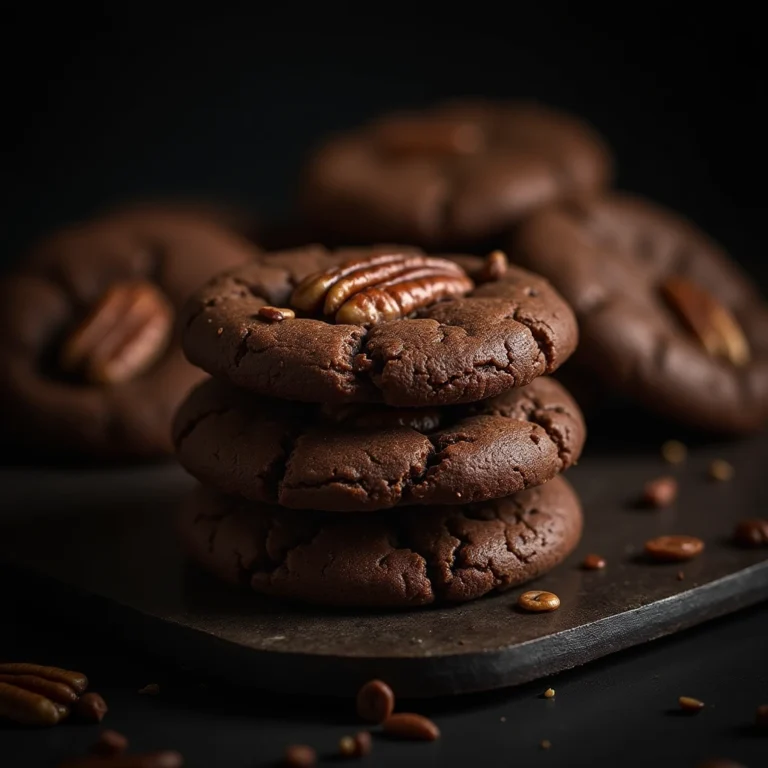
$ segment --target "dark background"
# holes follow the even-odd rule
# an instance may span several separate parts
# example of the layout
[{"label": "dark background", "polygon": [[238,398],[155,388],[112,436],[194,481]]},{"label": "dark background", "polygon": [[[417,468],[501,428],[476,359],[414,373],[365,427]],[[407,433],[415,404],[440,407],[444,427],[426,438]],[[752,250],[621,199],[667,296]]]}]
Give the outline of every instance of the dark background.
[{"label": "dark background", "polygon": [[[726,4],[689,12],[644,4],[586,16],[581,4],[442,5],[434,8],[252,3],[246,12],[219,2],[185,6],[116,2],[101,4],[27,4],[2,11],[3,150],[0,219],[3,264],[13,262],[34,238],[53,228],[123,201],[179,195],[236,202],[265,217],[288,214],[301,158],[322,136],[388,109],[462,95],[533,98],[581,113],[609,139],[618,154],[618,186],[646,194],[687,214],[717,238],[756,276],[768,279],[765,245],[766,184],[765,45],[757,19]],[[545,685],[429,706],[447,733],[440,747],[381,746],[375,764],[486,765],[689,765],[724,751],[751,766],[768,765],[768,743],[749,730],[754,702],[767,687],[768,608],[763,607],[549,681],[558,689],[557,710],[535,697]],[[73,647],[58,647],[58,659],[89,668],[114,707],[112,726],[127,732],[138,748],[181,747],[193,765],[262,765],[276,757],[286,742],[307,740],[329,749],[354,723],[347,706],[258,697],[256,701],[193,695],[186,680],[170,697],[155,701],[133,695],[134,687],[173,675],[123,648],[105,648],[79,637]],[[93,731],[57,729],[42,736],[1,728],[0,766],[45,765],[88,746]],[[10,633],[4,630],[0,655],[39,657],[49,646],[44,628],[16,624],[11,613]],[[700,695],[718,706],[694,721],[669,714],[680,694]],[[542,738],[551,738],[554,747],[546,753],[536,748]]]},{"label": "dark background", "polygon": [[578,112],[595,124],[617,149],[619,186],[652,196],[694,218],[748,265],[765,275],[762,228],[766,202],[765,45],[758,19],[721,6],[691,12],[646,4],[586,15],[581,5],[552,2],[537,10],[523,3],[420,8],[417,4],[356,7],[338,4],[253,3],[248,11],[223,3],[186,5],[117,2],[100,4],[65,4],[52,8],[33,2],[8,12],[3,28],[5,126],[11,131],[4,148],[2,224],[6,260],[41,232],[124,200],[178,194],[214,197],[241,203],[264,215],[288,211],[302,157],[325,134],[357,123],[385,109],[463,95],[534,98]]}]

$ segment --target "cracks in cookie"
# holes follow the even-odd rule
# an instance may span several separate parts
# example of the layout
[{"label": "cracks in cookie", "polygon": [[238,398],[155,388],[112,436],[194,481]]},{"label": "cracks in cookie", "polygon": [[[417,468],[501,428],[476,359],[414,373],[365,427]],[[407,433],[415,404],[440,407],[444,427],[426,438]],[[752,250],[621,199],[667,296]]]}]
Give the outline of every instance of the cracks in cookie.
[{"label": "cracks in cookie", "polygon": [[238,343],[238,346],[233,359],[233,364],[235,368],[239,368],[243,360],[248,353],[248,341],[253,332],[251,328],[245,330]]},{"label": "cracks in cookie", "polygon": [[192,434],[202,422],[213,416],[222,415],[232,410],[231,406],[219,406],[217,407],[208,409],[202,412],[197,414],[185,424],[183,428],[174,435],[174,443],[177,449],[181,446],[184,441]]},{"label": "cracks in cookie", "polygon": [[296,428],[285,433],[280,441],[280,451],[275,459],[270,463],[262,477],[265,489],[270,498],[276,501],[279,501],[281,489],[287,470],[288,465],[295,449],[297,442],[301,435],[301,431]]}]

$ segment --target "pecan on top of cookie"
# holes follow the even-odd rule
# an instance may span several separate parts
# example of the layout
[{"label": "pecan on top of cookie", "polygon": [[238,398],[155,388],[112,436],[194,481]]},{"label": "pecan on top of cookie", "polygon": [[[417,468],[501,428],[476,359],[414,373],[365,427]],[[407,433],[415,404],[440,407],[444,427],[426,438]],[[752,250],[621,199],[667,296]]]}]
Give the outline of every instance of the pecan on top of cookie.
[{"label": "pecan on top of cookie", "polygon": [[333,317],[336,322],[368,326],[401,318],[443,299],[466,295],[475,285],[459,265],[446,259],[411,253],[381,253],[352,260],[308,276],[294,290],[290,301],[294,307],[307,313]]}]

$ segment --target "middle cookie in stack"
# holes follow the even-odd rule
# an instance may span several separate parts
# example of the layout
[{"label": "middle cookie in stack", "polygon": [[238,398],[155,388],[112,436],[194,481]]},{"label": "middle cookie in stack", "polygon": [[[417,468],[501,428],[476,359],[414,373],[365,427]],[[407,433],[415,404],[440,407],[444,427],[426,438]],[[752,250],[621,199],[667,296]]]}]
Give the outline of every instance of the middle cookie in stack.
[{"label": "middle cookie in stack", "polygon": [[572,310],[545,280],[508,264],[499,252],[485,260],[468,257],[434,258],[413,249],[382,247],[331,252],[315,247],[269,255],[211,281],[188,303],[184,344],[189,359],[216,377],[195,389],[177,415],[173,436],[181,464],[204,484],[181,518],[182,537],[191,556],[218,575],[265,593],[326,604],[399,607],[470,599],[521,583],[552,568],[574,548],[581,533],[581,511],[575,494],[558,474],[578,460],[586,432],[576,404],[558,382],[538,376],[554,371],[573,351],[578,334]]}]

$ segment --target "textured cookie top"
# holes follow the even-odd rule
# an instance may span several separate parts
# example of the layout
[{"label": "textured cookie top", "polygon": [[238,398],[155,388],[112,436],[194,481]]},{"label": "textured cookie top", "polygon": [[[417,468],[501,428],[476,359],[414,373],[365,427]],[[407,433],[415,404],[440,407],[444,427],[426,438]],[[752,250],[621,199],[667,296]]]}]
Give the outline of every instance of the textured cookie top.
[{"label": "textured cookie top", "polygon": [[170,451],[170,419],[180,400],[201,375],[183,359],[175,325],[177,313],[193,289],[222,269],[242,264],[257,255],[255,249],[208,218],[177,211],[143,206],[115,213],[56,234],[41,242],[1,287],[0,389],[8,420],[21,445],[50,454],[89,454],[96,457],[144,457]]},{"label": "textured cookie top", "polygon": [[586,432],[579,408],[559,383],[543,376],[529,385],[474,404],[430,409],[400,409],[364,404],[329,407],[256,397],[214,379],[200,385],[183,404],[175,420],[174,435],[179,460],[197,479],[223,492],[293,508],[338,511],[367,511],[404,505],[463,504],[498,497],[544,483],[579,460]]},{"label": "textured cookie top", "polygon": [[327,288],[329,275],[346,264],[369,262],[372,270],[384,258],[393,256],[406,261],[428,259],[421,251],[399,245],[331,251],[315,246],[262,256],[247,266],[215,277],[189,300],[184,311],[184,349],[190,361],[213,375],[227,379],[239,387],[275,397],[312,402],[383,402],[399,406],[441,405],[476,401],[528,383],[541,374],[552,372],[571,354],[577,342],[577,326],[571,309],[547,281],[524,270],[471,257],[429,258],[438,272],[421,280],[433,267],[418,267],[421,277],[391,285],[392,279],[377,283],[374,289],[387,295],[371,297],[366,288],[348,299],[365,314],[356,316],[357,323],[346,322],[335,302],[329,315],[322,310],[331,294],[327,289],[317,301],[306,315],[292,302],[308,283]]},{"label": "textured cookie top", "polygon": [[363,128],[332,139],[312,156],[305,173],[303,202],[306,214],[319,231],[345,242],[400,241],[435,247],[459,247],[496,237],[538,205],[593,193],[608,185],[612,165],[608,150],[594,131],[577,118],[533,104],[497,104],[475,101],[439,105],[423,112],[390,115]]},{"label": "textured cookie top", "polygon": [[633,397],[652,410],[698,428],[726,432],[745,432],[759,428],[768,418],[768,308],[744,274],[713,241],[686,220],[654,204],[624,195],[614,194],[599,201],[545,209],[523,224],[511,243],[514,259],[548,277],[574,307],[580,323],[581,341],[578,357],[580,364],[612,389]]},{"label": "textured cookie top", "polygon": [[440,602],[463,602],[512,587],[541,575],[559,563],[577,546],[583,526],[580,504],[571,486],[560,476],[546,484],[503,499],[459,506],[437,506],[350,517],[320,513],[300,512],[224,497],[207,488],[199,488],[179,514],[179,532],[189,556],[223,580],[268,595],[326,605],[365,607],[409,608]]}]

